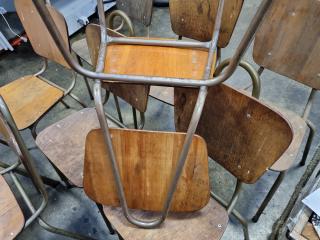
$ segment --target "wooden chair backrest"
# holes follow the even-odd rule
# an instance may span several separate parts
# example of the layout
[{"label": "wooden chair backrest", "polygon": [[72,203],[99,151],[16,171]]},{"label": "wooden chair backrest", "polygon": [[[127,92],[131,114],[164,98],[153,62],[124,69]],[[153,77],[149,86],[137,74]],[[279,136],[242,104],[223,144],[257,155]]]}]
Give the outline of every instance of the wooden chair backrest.
[{"label": "wooden chair backrest", "polygon": [[320,1],[308,0],[303,1],[297,0],[278,0],[274,1],[256,35],[254,46],[253,56],[256,63],[270,70],[286,76],[318,90],[320,89],[320,73],[319,69],[320,55]]},{"label": "wooden chair backrest", "polygon": [[130,18],[140,22],[144,24],[145,26],[149,26],[151,23],[152,14],[153,0],[117,0],[117,8],[120,10],[124,11]]},{"label": "wooden chair backrest", "polygon": [[[207,1],[199,0],[170,0],[170,13],[172,29],[177,35],[201,41],[211,41],[218,4],[218,0],[205,0]],[[224,6],[220,36],[218,44],[220,48],[226,47],[229,42],[242,8],[243,0],[226,0]]]},{"label": "wooden chair backrest", "polygon": [[[70,68],[54,41],[41,18],[32,0],[15,0],[15,4],[16,10],[29,39],[34,50],[37,54],[48,59],[56,62],[70,69]],[[51,6],[47,6],[48,9],[67,47],[70,49],[69,43],[67,26],[64,17],[55,9]]]},{"label": "wooden chair backrest", "polygon": [[[110,129],[114,149],[124,187],[126,197],[129,208],[154,211],[161,211],[167,194],[168,188],[172,178],[175,173],[179,155],[183,145],[186,133],[176,133],[115,129]],[[202,208],[208,203],[210,195],[208,168],[208,155],[205,141],[200,136],[194,136],[187,158],[182,175],[180,178],[173,200],[171,207],[171,211],[178,212],[188,212],[198,210]],[[119,201],[110,161],[108,157],[107,150],[101,129],[97,129],[91,131],[87,136],[85,150],[84,175],[83,183],[86,194],[94,201],[108,206],[119,206]]]},{"label": "wooden chair backrest", "polygon": [[[248,183],[253,183],[257,181],[270,166],[281,156],[291,143],[293,135],[291,127],[280,115],[261,103],[257,100],[242,93],[226,85],[222,84],[217,86],[209,88],[207,99],[203,111],[196,133],[203,137],[207,143],[209,156],[230,172],[237,178],[243,182]],[[175,88],[175,122],[177,131],[186,131],[189,124],[198,93],[196,89]]]},{"label": "wooden chair backrest", "polygon": [[[102,87],[110,90],[116,95],[120,97],[126,101],[134,107],[141,112],[145,112],[146,111],[149,93],[149,86],[144,85],[126,84],[122,84],[102,83]],[[100,45],[101,40],[100,33],[100,26],[95,24],[89,24],[86,28],[86,37],[90,55],[91,61],[95,68],[97,62]],[[108,34],[112,36],[119,37],[126,37],[119,33],[112,30],[108,29]],[[108,61],[108,59],[105,60]]]},{"label": "wooden chair backrest", "polygon": [[[92,24],[88,24],[85,31],[86,33],[86,39],[89,51],[91,62],[93,67],[97,67],[96,66],[99,52],[101,40],[101,34],[100,27],[98,24],[94,24],[90,23]],[[107,30],[107,34],[110,36],[117,37],[126,37],[126,36],[122,34],[108,28]]]}]

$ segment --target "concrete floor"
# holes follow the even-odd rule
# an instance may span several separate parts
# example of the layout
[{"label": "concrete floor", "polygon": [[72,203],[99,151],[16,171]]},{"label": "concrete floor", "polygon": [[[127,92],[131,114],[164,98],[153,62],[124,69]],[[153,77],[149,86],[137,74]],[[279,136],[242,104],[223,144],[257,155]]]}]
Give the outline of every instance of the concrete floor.
[{"label": "concrete floor", "polygon": [[[97,239],[117,239],[117,237],[109,235],[108,231],[94,203],[87,198],[82,189],[67,189],[59,186],[55,189],[47,187],[50,198],[49,204],[43,214],[43,218],[55,226],[91,236]],[[294,81],[267,70],[262,74],[262,86],[261,99],[269,101],[278,106],[290,109],[298,114],[302,113],[311,89]],[[286,176],[284,181],[261,217],[259,223],[249,223],[249,231],[252,239],[267,239],[272,230],[273,223],[278,219],[285,208],[297,182],[305,171],[305,167],[293,167]],[[23,44],[13,52],[1,53],[0,58],[0,86],[4,85],[9,82],[24,75],[35,73],[41,66],[41,60],[32,50],[29,44]],[[250,219],[266,194],[278,174],[268,171],[255,185],[246,185],[236,207],[244,216]],[[146,115],[146,122],[145,129],[160,130],[174,130],[173,115],[173,108],[150,97],[150,102]],[[234,52],[260,1],[245,1],[243,10],[229,46],[223,50],[222,59],[230,57]],[[210,166],[210,174],[212,187],[214,191],[225,199],[229,199],[234,187],[235,179],[219,166],[211,161]],[[171,31],[167,9],[156,9],[153,16],[153,22],[149,35],[156,37],[176,37]],[[34,223],[16,238],[20,240],[51,239],[66,239],[47,232]],[[44,76],[63,86],[68,86],[71,73],[54,63],[49,63],[49,69]],[[66,110],[62,104],[58,104],[41,122],[38,129],[40,130],[70,114],[72,110]],[[34,150],[32,154],[41,173],[52,178],[59,179],[54,170],[39,150]],[[222,239],[242,239],[242,230],[240,224],[232,217]],[[238,70],[228,82],[238,88],[244,88],[249,85],[248,76],[242,70]],[[88,97],[82,77],[78,76],[78,82],[73,92],[89,105],[94,106]],[[26,188],[29,195],[35,202],[39,202],[37,191],[32,188],[29,179],[22,177],[20,178]],[[6,148],[0,145],[0,159],[9,162],[14,160],[13,154]],[[313,106],[310,118],[319,128],[320,109]],[[130,107],[121,101],[125,120],[132,125]],[[30,132],[27,130],[23,132],[23,136],[28,146],[34,146],[35,144],[31,137]],[[319,142],[319,137],[318,133],[314,140],[308,160],[310,160]],[[107,111],[115,115],[114,103],[110,100],[106,107]],[[257,68],[259,67],[252,61],[252,49],[250,48],[245,58]],[[81,108],[68,97],[66,101],[77,109]],[[314,106],[320,105],[320,94],[317,92]],[[145,29],[139,27],[138,34],[142,36],[146,34]],[[80,33],[75,37],[80,39],[84,35]]]}]

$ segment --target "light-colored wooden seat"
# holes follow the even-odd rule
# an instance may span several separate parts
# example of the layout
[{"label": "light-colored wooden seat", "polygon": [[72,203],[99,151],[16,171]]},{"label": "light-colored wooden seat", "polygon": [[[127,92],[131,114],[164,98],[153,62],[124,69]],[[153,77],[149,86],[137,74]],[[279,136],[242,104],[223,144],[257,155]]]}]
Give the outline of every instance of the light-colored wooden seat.
[{"label": "light-colored wooden seat", "polygon": [[[191,239],[205,240],[220,239],[222,236],[227,226],[228,220],[228,215],[225,209],[219,204],[215,200],[211,199],[205,207],[199,211],[188,213],[180,213],[170,214],[161,227],[157,229],[140,229],[130,224],[124,217],[121,209],[119,208],[104,206],[104,212],[113,226],[122,237],[123,239],[138,240],[187,240]],[[139,218],[154,218],[156,215],[149,212],[145,212],[138,210],[134,210],[134,216],[139,216]]]},{"label": "light-colored wooden seat", "polygon": [[11,112],[19,130],[21,130],[31,126],[34,123],[56,103],[63,97],[63,91],[34,76],[24,76],[0,88],[0,94],[6,102]]},{"label": "light-colored wooden seat", "polygon": [[11,190],[7,184],[4,178],[0,174],[0,240],[9,240],[13,239],[22,231],[25,221],[24,216]]},{"label": "light-colored wooden seat", "polygon": [[[200,49],[187,49],[170,47],[150,46],[126,45],[110,45],[108,47],[104,72],[108,73],[119,74],[154,76],[198,79],[202,79],[207,59],[208,52]],[[108,84],[112,92],[121,97],[141,112],[145,112],[146,110],[150,87],[145,85],[132,85],[129,88],[127,84]]]},{"label": "light-colored wooden seat", "polygon": [[[124,187],[127,203],[129,208],[155,211],[161,211],[163,206],[172,177],[175,173],[176,167],[186,134],[182,133],[157,132],[119,129],[110,129],[114,149]],[[176,190],[170,210],[176,212],[196,211],[204,207],[209,202],[209,192],[208,157],[206,145],[203,139],[198,136],[194,136],[183,171]],[[86,140],[84,174],[84,189],[87,195],[94,201],[104,205],[113,206],[119,206],[119,201],[111,165],[106,148],[101,129],[91,131],[88,135]]]},{"label": "light-colored wooden seat", "polygon": [[83,169],[85,146],[85,138],[89,131],[100,127],[95,108],[88,108],[72,114],[64,119],[48,127],[39,133],[36,140],[36,144],[53,164],[69,179],[72,184],[79,187],[83,187]]}]

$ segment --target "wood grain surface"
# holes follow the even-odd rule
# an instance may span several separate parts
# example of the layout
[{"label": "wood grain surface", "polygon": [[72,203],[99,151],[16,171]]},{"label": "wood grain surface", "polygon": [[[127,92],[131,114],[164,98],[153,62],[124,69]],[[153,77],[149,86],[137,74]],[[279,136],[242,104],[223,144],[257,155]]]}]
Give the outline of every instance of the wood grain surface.
[{"label": "wood grain surface", "polygon": [[135,1],[129,0],[117,0],[117,8],[123,11],[132,19],[142,23],[147,26],[151,25],[152,14],[153,0],[133,0]]},{"label": "wood grain surface", "polygon": [[[242,93],[226,85],[222,84],[217,86],[209,88],[207,99],[196,133],[203,137],[207,143],[209,156],[230,172],[241,181],[249,184],[257,181],[269,167],[273,165],[287,149],[291,142],[293,137],[292,131],[288,122],[279,114],[257,100]],[[197,90],[182,88],[175,88],[175,122],[177,131],[184,131],[187,129],[196,100],[198,94]]]},{"label": "wood grain surface", "polygon": [[[124,187],[126,197],[129,208],[145,210],[158,211],[162,209],[171,179],[176,170],[176,166],[186,134],[180,133],[156,132],[118,129],[110,129],[115,153]],[[184,168],[183,172],[178,184],[171,207],[171,211],[179,212],[184,211],[193,211],[201,209],[208,203],[209,198],[208,158],[206,145],[202,138],[194,136]],[[86,146],[84,172],[84,189],[88,196],[93,200],[104,205],[115,206],[119,206],[119,201],[111,167],[103,137],[101,130],[93,130],[87,135]]]},{"label": "wood grain surface", "polygon": [[[215,20],[218,4],[218,0],[195,0],[191,1],[179,0],[170,0],[170,13],[172,29],[178,35],[179,35],[201,41],[211,41]],[[236,24],[243,5],[243,0],[229,0],[225,2],[218,46],[222,48],[227,46],[229,42]]]},{"label": "wood grain surface", "polygon": [[0,240],[11,240],[15,238],[22,230],[24,225],[24,216],[11,190],[7,184],[4,178],[0,174]]},{"label": "wood grain surface", "polygon": [[[70,68],[65,60],[46,27],[39,14],[35,6],[32,1],[28,0],[15,0],[15,5],[18,15],[27,34],[33,48],[35,52],[39,55],[48,59],[56,62],[68,68]],[[51,6],[47,6],[48,9],[61,35],[66,47],[70,49],[69,47],[68,32],[66,23],[64,18],[62,14],[61,14]]]},{"label": "wood grain surface", "polygon": [[[191,239],[206,240],[217,240],[221,238],[228,224],[228,216],[226,210],[214,200],[210,199],[209,204],[199,211],[188,213],[171,213],[160,227],[156,229],[144,229],[138,228],[130,224],[125,218],[121,209],[119,208],[104,206],[104,213],[120,235],[126,240],[187,240]],[[133,211],[135,217],[136,216],[143,219],[154,219],[158,214],[137,210]]]},{"label": "wood grain surface", "polygon": [[[208,52],[204,50],[167,47],[151,46],[123,45],[111,45],[108,47],[105,65],[105,73],[137,75],[169,77],[183,78],[202,79],[207,59]],[[143,86],[133,88],[124,84],[115,89],[111,86],[112,91],[117,95],[121,97],[142,112],[146,111],[149,92],[149,87]]]},{"label": "wood grain surface", "polygon": [[36,143],[39,148],[47,157],[76,187],[83,187],[83,167],[84,163],[85,141],[88,132],[94,129],[100,128],[100,127],[95,108],[88,108],[72,114],[64,119],[46,128],[37,135]]},{"label": "wood grain surface", "polygon": [[303,1],[297,0],[278,0],[274,1],[256,35],[254,46],[253,56],[256,63],[270,70],[286,76],[302,83],[316,89],[320,89],[320,26],[320,1],[308,0]]},{"label": "wood grain surface", "polygon": [[10,111],[19,130],[25,129],[30,126],[36,121],[48,110],[57,102],[63,97],[63,92],[59,89],[34,76],[25,76],[12,82],[0,88],[0,94],[4,99]]}]

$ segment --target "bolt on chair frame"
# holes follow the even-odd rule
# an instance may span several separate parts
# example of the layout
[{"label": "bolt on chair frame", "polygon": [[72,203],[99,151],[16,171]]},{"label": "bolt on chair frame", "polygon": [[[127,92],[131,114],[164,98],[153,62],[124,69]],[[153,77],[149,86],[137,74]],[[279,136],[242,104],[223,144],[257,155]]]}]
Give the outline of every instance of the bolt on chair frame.
[{"label": "bolt on chair frame", "polygon": [[[13,150],[18,157],[18,161],[11,166],[1,171],[0,170],[0,175],[9,174],[14,184],[17,188],[22,197],[23,201],[26,205],[28,209],[31,213],[31,215],[24,224],[24,228],[26,228],[32,223],[36,220],[38,220],[39,225],[46,230],[50,232],[72,238],[83,240],[92,238],[57,228],[49,224],[41,218],[41,214],[45,209],[48,203],[48,195],[41,177],[36,170],[34,162],[18,130],[11,114],[2,97],[0,95],[0,126],[3,133],[6,138],[8,146]],[[34,186],[41,195],[42,199],[41,205],[37,209],[33,204],[16,175],[16,170],[20,164],[24,166],[33,183]]]},{"label": "bolt on chair frame", "polygon": [[[75,62],[63,43],[61,36],[44,3],[40,0],[33,0],[34,3],[40,14],[40,15],[65,59],[72,68],[80,74],[92,79],[96,79],[94,86],[94,93],[96,108],[110,159],[118,193],[120,200],[121,206],[125,216],[130,223],[142,228],[154,228],[160,225],[165,219],[169,210],[171,201],[186,159],[191,142],[201,115],[202,109],[205,103],[208,87],[219,84],[228,79],[234,72],[252,39],[265,13],[273,0],[264,0],[261,4],[257,12],[226,70],[216,77],[210,78],[212,64],[217,44],[221,22],[221,17],[223,8],[224,0],[220,0],[214,30],[212,41],[206,42],[192,42],[168,40],[154,40],[122,38],[111,37],[106,34],[106,27],[102,1],[98,1],[98,10],[101,29],[101,43],[97,67],[95,72],[84,69]],[[108,125],[105,117],[101,92],[101,81],[108,82],[112,82],[142,84],[146,84],[164,86],[174,86],[200,88],[199,93],[195,108],[188,129],[175,174],[170,185],[169,190],[160,218],[153,220],[145,221],[137,219],[130,214],[128,209],[113,147]],[[121,75],[117,74],[108,74],[102,73],[108,43],[164,46],[208,49],[209,53],[204,79],[200,80],[173,78]]]}]

